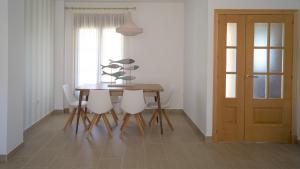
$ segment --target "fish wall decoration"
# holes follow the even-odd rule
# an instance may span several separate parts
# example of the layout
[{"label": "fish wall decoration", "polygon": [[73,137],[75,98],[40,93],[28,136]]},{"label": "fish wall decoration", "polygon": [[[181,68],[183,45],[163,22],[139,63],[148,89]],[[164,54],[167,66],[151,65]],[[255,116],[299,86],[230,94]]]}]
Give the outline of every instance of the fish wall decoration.
[{"label": "fish wall decoration", "polygon": [[133,65],[135,66],[125,67],[123,67],[119,70],[136,70],[140,67],[137,65]]},{"label": "fish wall decoration", "polygon": [[[126,85],[129,81],[129,83],[137,77],[133,76],[132,75],[132,71],[139,69],[139,66],[137,65],[130,65],[136,62],[135,61],[135,60],[128,58],[119,60],[113,61],[115,60],[109,60],[110,62],[110,64],[106,65],[100,65],[102,70],[102,75],[106,75],[110,76],[115,77],[115,80],[123,80],[122,83],[124,83],[125,81]],[[116,73],[109,73],[106,71],[103,70],[106,68],[113,70],[111,71]]]},{"label": "fish wall decoration", "polygon": [[120,76],[116,78],[116,80],[119,79],[129,81],[136,79],[136,77],[134,76]]},{"label": "fish wall decoration", "polygon": [[116,61],[110,60],[111,65],[113,63],[126,64],[131,64],[135,62],[135,60],[131,59],[124,59]]},{"label": "fish wall decoration", "polygon": [[102,65],[101,66],[102,69],[107,68],[115,69],[119,68],[123,68],[124,67],[117,64],[110,64],[106,66]]},{"label": "fish wall decoration", "polygon": [[120,71],[115,73],[111,73],[111,74],[104,71],[103,71],[102,75],[107,75],[112,76],[117,78],[118,77],[125,75],[125,72],[124,71]]}]

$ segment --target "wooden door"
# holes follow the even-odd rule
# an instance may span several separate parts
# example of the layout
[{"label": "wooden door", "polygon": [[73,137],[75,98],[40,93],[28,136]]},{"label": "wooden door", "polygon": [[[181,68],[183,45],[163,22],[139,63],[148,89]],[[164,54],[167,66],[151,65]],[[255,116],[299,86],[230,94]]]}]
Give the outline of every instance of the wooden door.
[{"label": "wooden door", "polygon": [[292,95],[292,59],[293,53],[292,49],[293,43],[293,30],[292,23],[294,18],[289,15],[252,15],[247,17],[247,21],[246,32],[247,36],[246,47],[246,71],[245,104],[245,140],[250,141],[266,141],[287,143],[291,141],[291,135]]},{"label": "wooden door", "polygon": [[219,42],[218,49],[218,60],[217,85],[218,101],[219,105],[218,107],[219,116],[217,117],[218,131],[218,141],[225,141],[244,140],[244,80],[245,48],[244,44],[245,38],[245,21],[244,16],[234,15],[221,15],[219,21],[219,29],[218,38]]},{"label": "wooden door", "polygon": [[292,113],[292,74],[293,66],[292,62],[293,54],[293,14],[287,14],[257,15],[253,14],[226,14],[218,15],[217,24],[217,37],[216,50],[214,91],[215,111],[215,121],[214,139],[217,141],[250,141],[287,143],[291,141]]}]

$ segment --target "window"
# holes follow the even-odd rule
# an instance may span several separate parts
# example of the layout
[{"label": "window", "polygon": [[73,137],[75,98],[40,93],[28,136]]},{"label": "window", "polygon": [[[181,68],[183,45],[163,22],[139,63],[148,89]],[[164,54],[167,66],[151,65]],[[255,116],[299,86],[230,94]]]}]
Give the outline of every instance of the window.
[{"label": "window", "polygon": [[[109,60],[119,60],[123,58],[123,36],[115,31],[117,29],[113,28],[104,28],[102,32],[103,37],[102,38],[102,44],[103,42],[102,50],[101,65],[107,65],[110,63]],[[108,75],[104,76],[101,76],[101,82],[115,82],[115,78],[110,76],[106,76]],[[109,73],[114,73],[118,71],[118,70],[107,69],[103,71],[105,71]]]},{"label": "window", "polygon": [[[77,46],[77,85],[90,84],[94,84],[102,82],[114,82],[115,80],[114,78],[107,75],[101,75],[103,70],[101,70],[101,65],[108,65],[110,60],[118,60],[123,58],[123,36],[115,31],[115,27],[106,27],[101,29],[94,27],[83,27],[79,29],[78,34],[77,41],[78,39]],[[113,73],[118,70],[112,70],[108,68],[103,69],[108,73]]]}]

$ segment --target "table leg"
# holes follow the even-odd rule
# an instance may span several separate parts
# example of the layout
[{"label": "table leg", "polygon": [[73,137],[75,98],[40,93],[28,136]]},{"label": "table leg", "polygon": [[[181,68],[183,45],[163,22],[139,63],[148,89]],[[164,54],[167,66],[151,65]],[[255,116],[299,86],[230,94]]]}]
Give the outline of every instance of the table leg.
[{"label": "table leg", "polygon": [[158,108],[159,120],[160,124],[161,134],[163,134],[163,130],[162,117],[162,112],[160,98],[160,92],[157,92],[157,100]]},{"label": "table leg", "polygon": [[76,135],[78,131],[79,122],[80,116],[81,111],[80,113],[81,110],[82,112],[81,108],[82,96],[82,91],[80,91],[79,102],[78,108],[77,111],[78,112],[77,115],[76,130]]}]

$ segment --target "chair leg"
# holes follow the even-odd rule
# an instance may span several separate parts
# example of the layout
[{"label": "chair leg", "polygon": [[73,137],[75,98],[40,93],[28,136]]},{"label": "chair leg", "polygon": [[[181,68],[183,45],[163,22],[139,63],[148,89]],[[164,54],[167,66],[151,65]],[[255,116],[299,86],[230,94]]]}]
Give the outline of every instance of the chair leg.
[{"label": "chair leg", "polygon": [[92,129],[94,125],[95,125],[97,120],[99,116],[100,115],[96,114],[93,116],[93,118],[89,126],[88,130],[88,134],[91,134]]},{"label": "chair leg", "polygon": [[151,127],[153,127],[158,123],[157,120],[158,116],[158,112],[156,111],[154,115],[154,119],[152,120]]},{"label": "chair leg", "polygon": [[165,110],[166,109],[162,109],[162,113],[166,119],[168,124],[172,131],[174,130],[174,128],[171,122],[170,121],[168,116]]},{"label": "chair leg", "polygon": [[122,135],[128,123],[130,115],[127,113],[126,113],[124,117],[124,119],[123,123],[121,127],[121,133]]},{"label": "chair leg", "polygon": [[142,113],[140,113],[138,114],[140,119],[142,123],[143,129],[145,127],[146,123],[143,117]]},{"label": "chair leg", "polygon": [[152,116],[149,122],[149,125],[151,128],[153,120],[155,119],[156,113],[157,112],[153,111]]},{"label": "chair leg", "polygon": [[137,116],[143,130],[145,129],[143,128],[145,128],[141,118],[140,114],[141,113],[137,114]]},{"label": "chair leg", "polygon": [[143,129],[141,120],[139,114],[135,114],[136,122],[142,136],[144,136],[144,130]]},{"label": "chair leg", "polygon": [[64,128],[63,129],[65,130],[67,126],[72,124],[72,122],[77,110],[77,108],[74,108],[70,115],[69,116],[69,117],[66,123],[65,124]]},{"label": "chair leg", "polygon": [[112,128],[107,118],[106,113],[102,115],[102,117],[103,119],[108,132],[109,136],[112,137]]},{"label": "chair leg", "polygon": [[117,126],[118,124],[118,118],[114,110],[114,109],[111,110],[112,116],[116,124]]},{"label": "chair leg", "polygon": [[80,113],[84,126],[87,131],[88,127],[86,123],[86,120],[85,113],[86,112],[82,111]]},{"label": "chair leg", "polygon": [[86,119],[90,124],[91,122],[87,115],[87,106],[84,111]]},{"label": "chair leg", "polygon": [[99,125],[100,119],[102,115],[103,114],[100,114],[97,119],[96,124],[97,125]]},{"label": "chair leg", "polygon": [[72,125],[72,123],[77,111],[77,108],[75,108],[74,107],[73,112],[74,113],[69,124],[70,125]]}]

